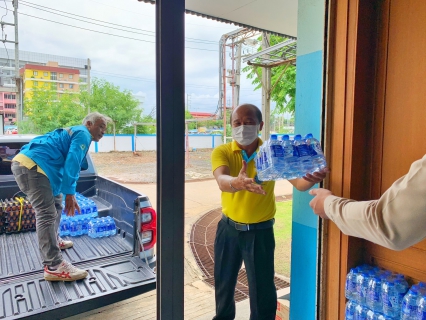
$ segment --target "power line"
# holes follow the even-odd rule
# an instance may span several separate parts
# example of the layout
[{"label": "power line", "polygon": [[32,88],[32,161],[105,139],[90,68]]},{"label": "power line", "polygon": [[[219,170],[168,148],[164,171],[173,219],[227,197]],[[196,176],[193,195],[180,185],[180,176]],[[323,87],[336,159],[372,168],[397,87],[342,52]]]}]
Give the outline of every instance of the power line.
[{"label": "power line", "polygon": [[[93,32],[112,36],[122,38],[138,41],[142,42],[155,43],[154,41],[145,40],[128,37],[109,33],[95,30],[76,26],[51,20],[27,14],[20,12],[18,12],[19,14],[46,21],[63,25],[80,29]],[[206,51],[211,51],[218,52],[218,50],[204,49],[200,48],[188,47],[185,46],[186,49],[190,49]],[[7,10],[9,10],[5,8],[0,6],[0,8],[2,8]]]},{"label": "power line", "polygon": [[[111,7],[117,9],[127,12],[137,15],[153,18],[152,16],[148,15],[146,15],[123,9],[124,8],[116,7],[111,5],[96,1],[92,0],[86,0],[92,2],[97,3],[102,5]],[[225,29],[230,30],[230,28],[226,27],[209,26],[196,24],[191,23],[187,23],[188,25],[192,25],[204,27],[219,29]]]},{"label": "power line", "polygon": [[[101,74],[114,77],[128,79],[132,80],[141,81],[151,82],[155,83],[155,79],[138,77],[112,73],[106,72],[101,71],[91,70],[93,74],[94,73]],[[212,86],[193,84],[185,84],[185,86],[196,87],[202,88],[206,88],[217,89],[217,86]]]},{"label": "power line", "polygon": [[[100,20],[71,13],[57,9],[52,8],[40,5],[37,5],[30,2],[25,1],[21,1],[22,4],[35,9],[65,17],[91,24],[97,25],[114,29],[126,32],[128,32],[150,36],[155,36],[155,32],[153,31],[132,27],[117,24],[106,21]],[[80,17],[84,19],[96,21],[100,22],[130,29],[134,30],[138,30],[150,33],[150,34],[143,33],[120,29],[91,22],[78,19],[57,13],[59,12],[74,16]],[[218,45],[216,41],[207,40],[205,39],[190,38],[186,37],[187,41],[190,42],[210,44]],[[49,10],[54,10],[50,12]],[[58,11],[56,12],[52,12],[54,11]],[[40,9],[45,8],[47,9]]]}]

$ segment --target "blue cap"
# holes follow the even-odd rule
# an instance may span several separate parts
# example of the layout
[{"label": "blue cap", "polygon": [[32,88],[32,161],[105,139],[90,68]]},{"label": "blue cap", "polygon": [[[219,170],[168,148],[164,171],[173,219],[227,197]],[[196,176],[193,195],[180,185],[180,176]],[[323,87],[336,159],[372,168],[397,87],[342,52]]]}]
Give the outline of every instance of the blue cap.
[{"label": "blue cap", "polygon": [[301,136],[302,135],[299,134],[295,135],[294,140],[301,140]]},{"label": "blue cap", "polygon": [[289,139],[289,135],[283,135],[282,137],[282,141],[288,141]]},{"label": "blue cap", "polygon": [[312,138],[313,138],[313,137],[312,133],[308,133],[305,137],[305,139]]},{"label": "blue cap", "polygon": [[277,136],[278,135],[274,134],[270,136],[270,139],[273,140],[277,140]]}]

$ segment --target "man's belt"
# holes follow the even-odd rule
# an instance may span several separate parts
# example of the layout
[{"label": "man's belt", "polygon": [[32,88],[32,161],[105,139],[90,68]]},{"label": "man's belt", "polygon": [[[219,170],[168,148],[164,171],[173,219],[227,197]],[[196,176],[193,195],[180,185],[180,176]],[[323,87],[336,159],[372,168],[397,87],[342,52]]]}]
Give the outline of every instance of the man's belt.
[{"label": "man's belt", "polygon": [[266,221],[258,223],[248,224],[244,224],[236,222],[229,218],[223,214],[222,215],[222,220],[226,222],[229,225],[240,231],[247,231],[263,229],[271,228],[274,225],[275,219],[273,219]]}]

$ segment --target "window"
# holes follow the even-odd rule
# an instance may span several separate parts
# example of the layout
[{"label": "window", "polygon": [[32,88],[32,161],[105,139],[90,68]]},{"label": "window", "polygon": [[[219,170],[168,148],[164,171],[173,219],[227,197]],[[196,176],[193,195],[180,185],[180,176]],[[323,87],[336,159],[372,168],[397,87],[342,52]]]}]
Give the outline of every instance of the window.
[{"label": "window", "polygon": [[64,84],[62,83],[60,83],[59,86],[59,88],[64,88]]},{"label": "window", "polygon": [[43,75],[44,77],[48,77],[48,72],[44,72]]},{"label": "window", "polygon": [[55,72],[51,72],[51,74],[50,79],[53,80],[57,80],[57,73]]},{"label": "window", "polygon": [[10,104],[6,103],[5,105],[5,109],[15,109],[16,107],[16,105],[14,104]]},{"label": "window", "polygon": [[59,75],[59,78],[63,78],[63,74],[61,72]]},{"label": "window", "polygon": [[[0,156],[2,159],[7,161],[0,161],[0,175],[12,175],[11,169],[11,165],[13,157],[20,152],[21,147],[27,143],[23,142],[21,143],[4,143],[0,144]],[[7,133],[12,135],[12,131],[17,129],[11,129]]]},{"label": "window", "polygon": [[73,74],[69,74],[68,78],[71,79],[73,79]]},{"label": "window", "polygon": [[38,71],[33,71],[33,75],[36,76],[38,75]]},{"label": "window", "polygon": [[6,94],[5,97],[5,99],[14,100],[16,98],[15,94]]},{"label": "window", "polygon": [[69,84],[69,88],[72,89],[74,88],[74,85],[73,84]]},{"label": "window", "polygon": [[33,85],[36,86],[38,86],[38,81],[33,81]]}]

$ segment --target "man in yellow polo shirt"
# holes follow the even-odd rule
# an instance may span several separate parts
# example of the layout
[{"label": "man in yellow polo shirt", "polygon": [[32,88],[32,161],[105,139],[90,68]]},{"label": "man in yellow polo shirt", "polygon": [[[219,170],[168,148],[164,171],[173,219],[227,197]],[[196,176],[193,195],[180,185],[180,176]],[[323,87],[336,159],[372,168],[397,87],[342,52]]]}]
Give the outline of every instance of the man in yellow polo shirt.
[{"label": "man in yellow polo shirt", "polygon": [[[248,279],[251,313],[250,320],[268,319],[275,320],[277,298],[274,280],[274,255],[275,243],[273,230],[274,218],[276,210],[274,190],[275,182],[270,181],[259,184],[255,181],[256,172],[255,165],[253,160],[259,147],[263,143],[258,135],[263,126],[261,111],[255,106],[250,104],[243,104],[234,109],[230,119],[233,141],[215,148],[212,154],[212,168],[214,176],[222,193],[222,206],[223,216],[218,224],[215,242],[215,264],[214,271],[215,283],[216,315],[213,320],[235,319],[235,307],[234,294],[238,273],[244,261]],[[329,169],[325,168],[321,171],[301,178],[289,181],[299,190],[305,191],[324,179]]]}]

